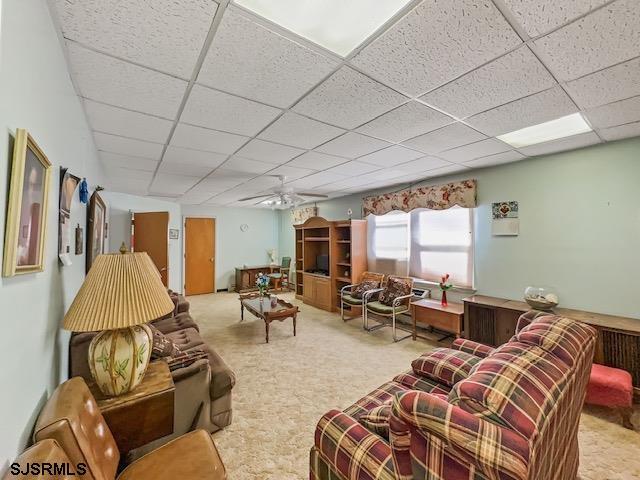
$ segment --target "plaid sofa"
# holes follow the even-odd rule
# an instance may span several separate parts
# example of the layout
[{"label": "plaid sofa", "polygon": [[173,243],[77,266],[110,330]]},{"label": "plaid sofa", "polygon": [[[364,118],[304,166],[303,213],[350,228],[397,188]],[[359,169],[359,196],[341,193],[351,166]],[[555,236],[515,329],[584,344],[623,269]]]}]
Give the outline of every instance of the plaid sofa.
[{"label": "plaid sofa", "polygon": [[587,325],[554,315],[525,314],[518,323],[518,330],[509,342],[495,349],[464,339],[457,339],[450,349],[438,349],[415,360],[411,369],[379,387],[343,411],[333,410],[326,413],[317,424],[314,444],[310,453],[310,480],[376,479],[467,480],[499,479],[560,480],[576,479],[578,464],[578,425],[596,342],[596,331]]}]

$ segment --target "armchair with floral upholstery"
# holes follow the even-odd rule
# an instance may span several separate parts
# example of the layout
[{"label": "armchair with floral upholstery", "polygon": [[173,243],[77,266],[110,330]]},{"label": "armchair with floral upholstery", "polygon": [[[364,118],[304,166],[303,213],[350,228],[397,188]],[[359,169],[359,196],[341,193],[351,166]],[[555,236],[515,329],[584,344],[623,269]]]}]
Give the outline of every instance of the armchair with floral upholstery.
[{"label": "armchair with floral upholstery", "polygon": [[355,318],[355,315],[345,318],[345,305],[350,311],[358,310],[362,313],[363,297],[365,293],[371,290],[378,289],[384,282],[384,274],[366,271],[362,273],[360,283],[347,285],[341,288],[340,295],[340,301],[341,317],[344,322]]},{"label": "armchair with floral upholstery", "polygon": [[[414,296],[413,291],[413,279],[409,277],[403,277],[390,275],[387,280],[383,288],[375,289],[367,291],[363,297],[363,322],[365,330],[372,331],[391,325],[394,343],[407,338],[412,335],[410,334],[398,339],[397,332],[397,316],[401,314],[409,311],[411,299]],[[382,321],[372,327],[369,326],[369,315],[371,312],[374,316],[391,318],[391,324]]]}]

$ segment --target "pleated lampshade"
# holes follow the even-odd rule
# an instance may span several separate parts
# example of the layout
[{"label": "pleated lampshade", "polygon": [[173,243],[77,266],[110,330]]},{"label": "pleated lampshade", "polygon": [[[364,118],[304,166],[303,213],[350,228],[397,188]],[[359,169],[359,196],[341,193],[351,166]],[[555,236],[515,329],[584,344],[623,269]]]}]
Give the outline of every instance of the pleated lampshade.
[{"label": "pleated lampshade", "polygon": [[65,316],[63,323],[65,329],[76,332],[111,330],[125,328],[145,323],[158,318],[174,310],[174,305],[168,294],[166,287],[162,284],[160,274],[148,254],[144,252],[116,253],[99,255],[94,262],[71,306]]}]

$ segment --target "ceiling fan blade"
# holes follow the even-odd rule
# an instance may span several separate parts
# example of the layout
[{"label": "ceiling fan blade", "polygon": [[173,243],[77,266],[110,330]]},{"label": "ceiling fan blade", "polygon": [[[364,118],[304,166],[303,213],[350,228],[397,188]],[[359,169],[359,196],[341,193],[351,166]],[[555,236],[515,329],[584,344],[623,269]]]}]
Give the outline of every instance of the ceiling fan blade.
[{"label": "ceiling fan blade", "polygon": [[329,198],[328,195],[324,194],[319,194],[300,192],[296,192],[295,191],[296,195],[307,197],[322,198]]},{"label": "ceiling fan blade", "polygon": [[271,193],[269,194],[268,194],[253,196],[240,199],[238,201],[242,202],[243,201],[248,201],[260,198],[272,197],[275,194]]}]

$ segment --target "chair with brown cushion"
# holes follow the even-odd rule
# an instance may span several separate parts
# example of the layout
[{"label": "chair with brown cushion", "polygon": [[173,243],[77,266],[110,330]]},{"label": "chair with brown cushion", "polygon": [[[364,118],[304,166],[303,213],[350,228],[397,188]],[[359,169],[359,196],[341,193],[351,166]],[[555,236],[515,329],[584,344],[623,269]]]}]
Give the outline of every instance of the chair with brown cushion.
[{"label": "chair with brown cushion", "polygon": [[[408,338],[411,334],[398,339],[397,334],[397,317],[398,315],[409,311],[411,298],[414,296],[413,291],[413,279],[409,277],[389,276],[383,288],[367,291],[363,297],[363,318],[365,331],[373,331],[388,326],[392,327],[393,338],[395,342]],[[380,317],[391,318],[391,325],[383,321],[373,327],[369,327],[369,314]]]},{"label": "chair with brown cushion", "polygon": [[267,275],[269,278],[273,280],[274,284],[274,289],[278,290],[282,290],[286,282],[287,289],[290,289],[290,285],[289,280],[290,271],[291,257],[282,257],[281,264],[279,272],[275,272]]},{"label": "chair with brown cushion", "polygon": [[341,318],[344,322],[356,317],[354,316],[345,318],[344,314],[345,306],[351,309],[358,308],[361,310],[361,317],[362,315],[362,309],[364,292],[375,289],[379,289],[384,280],[384,274],[372,272],[363,272],[360,281],[360,283],[347,285],[341,288],[340,295]]},{"label": "chair with brown cushion", "polygon": [[[82,378],[75,377],[58,386],[42,410],[35,427],[33,439],[37,442],[48,439],[55,440],[62,448],[73,465],[84,463],[87,467],[87,473],[82,478],[89,480],[115,480],[120,458],[118,447],[91,392]],[[118,480],[171,479],[198,479],[202,478],[225,479],[227,474],[209,432],[202,430],[196,430],[175,439],[132,463],[118,476]]]},{"label": "chair with brown cushion", "polygon": [[[70,480],[78,478],[82,472],[82,466],[78,468],[72,464],[66,454],[57,442],[51,439],[47,439],[33,445],[16,458],[14,462],[20,473],[15,472],[12,467],[3,475],[3,480],[13,480],[17,478],[24,480],[32,480],[44,478],[54,478],[57,480]],[[39,473],[34,469],[34,466],[38,469]],[[48,463],[49,467],[44,466]],[[46,470],[42,471],[43,466]],[[62,467],[66,470],[61,471]]]}]

